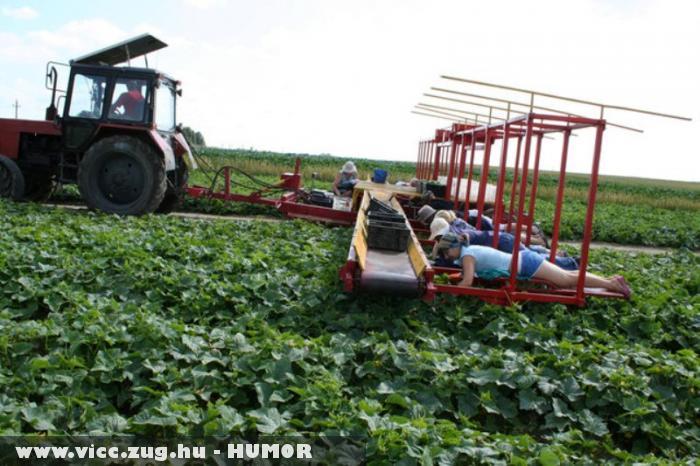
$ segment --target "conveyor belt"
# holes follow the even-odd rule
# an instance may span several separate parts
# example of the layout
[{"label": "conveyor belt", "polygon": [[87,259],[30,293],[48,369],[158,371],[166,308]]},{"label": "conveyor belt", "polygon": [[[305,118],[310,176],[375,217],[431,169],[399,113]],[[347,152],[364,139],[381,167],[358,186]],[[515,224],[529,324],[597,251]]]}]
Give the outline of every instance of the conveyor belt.
[{"label": "conveyor belt", "polygon": [[394,294],[417,296],[420,294],[420,283],[409,258],[408,253],[369,249],[367,253],[365,269],[362,273],[360,280],[360,287],[365,290],[387,292]]},{"label": "conveyor belt", "polygon": [[[418,240],[408,222],[405,223],[409,229],[410,235],[407,250],[402,252],[374,249],[369,249],[367,245],[365,220],[367,206],[369,205],[370,195],[385,201],[389,201],[390,193],[365,191],[359,207],[353,238],[346,264],[341,270],[340,274],[345,284],[346,291],[351,291],[358,287],[367,291],[388,293],[395,295],[418,297],[424,295],[427,285],[432,291],[432,283],[426,283],[426,277],[432,279],[432,270]],[[395,199],[391,199],[392,206],[405,217],[403,210],[400,205]]]}]

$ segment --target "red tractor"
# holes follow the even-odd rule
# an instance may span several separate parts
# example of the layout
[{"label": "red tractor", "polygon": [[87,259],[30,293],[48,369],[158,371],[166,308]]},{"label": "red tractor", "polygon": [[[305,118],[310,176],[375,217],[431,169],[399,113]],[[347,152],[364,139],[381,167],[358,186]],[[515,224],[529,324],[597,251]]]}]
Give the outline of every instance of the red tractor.
[{"label": "red tractor", "polygon": [[[20,200],[43,201],[50,195],[55,184],[77,184],[82,197],[90,208],[125,215],[139,215],[157,211],[170,211],[184,195],[189,165],[195,165],[190,148],[176,121],[176,96],[180,96],[179,82],[151,68],[142,68],[117,65],[167,46],[151,35],[145,34],[132,39],[71,61],[67,89],[56,101],[56,95],[64,91],[57,89],[58,71],[52,62],[47,67],[47,84],[52,91],[51,104],[47,109],[45,120],[0,119],[0,196]],[[64,107],[60,113],[56,105]]]}]

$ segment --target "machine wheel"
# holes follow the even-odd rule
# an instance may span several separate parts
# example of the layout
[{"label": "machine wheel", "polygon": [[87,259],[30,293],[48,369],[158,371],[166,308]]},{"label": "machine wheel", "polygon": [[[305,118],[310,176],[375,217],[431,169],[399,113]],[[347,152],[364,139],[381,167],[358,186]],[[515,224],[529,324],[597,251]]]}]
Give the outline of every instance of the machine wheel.
[{"label": "machine wheel", "polygon": [[188,167],[183,161],[179,161],[180,165],[175,173],[176,182],[173,186],[169,186],[164,197],[162,202],[156,210],[157,213],[164,213],[166,214],[172,212],[175,208],[181,204],[185,196],[188,177]]},{"label": "machine wheel", "polygon": [[28,173],[24,175],[25,179],[25,190],[23,198],[25,200],[35,202],[44,202],[49,199],[54,189],[54,184],[52,180],[52,176],[50,174],[40,173]]},{"label": "machine wheel", "polygon": [[140,215],[153,212],[163,200],[167,186],[164,160],[151,146],[137,138],[129,136],[113,136],[97,141],[85,154],[78,168],[78,185],[82,196],[89,208],[125,215]]},{"label": "machine wheel", "polygon": [[15,162],[11,159],[5,156],[0,155],[0,197],[13,199],[14,200],[22,200],[25,189],[25,182],[23,174]]}]

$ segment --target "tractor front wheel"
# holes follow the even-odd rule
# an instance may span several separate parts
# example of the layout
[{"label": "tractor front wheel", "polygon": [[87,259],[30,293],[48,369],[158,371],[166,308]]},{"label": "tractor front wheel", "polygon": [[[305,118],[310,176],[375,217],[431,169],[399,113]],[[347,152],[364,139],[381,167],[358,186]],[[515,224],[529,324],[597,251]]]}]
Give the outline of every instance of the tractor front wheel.
[{"label": "tractor front wheel", "polygon": [[88,149],[80,163],[78,173],[78,184],[82,197],[90,208],[123,215],[140,215],[153,212],[161,203],[165,194],[167,185],[164,159],[154,150],[152,146],[137,138],[129,136],[112,136],[100,140]]},{"label": "tractor front wheel", "polygon": [[23,174],[15,162],[11,159],[5,156],[0,155],[0,197],[5,198],[9,198],[15,200],[20,200],[23,198],[25,189],[25,182]]}]

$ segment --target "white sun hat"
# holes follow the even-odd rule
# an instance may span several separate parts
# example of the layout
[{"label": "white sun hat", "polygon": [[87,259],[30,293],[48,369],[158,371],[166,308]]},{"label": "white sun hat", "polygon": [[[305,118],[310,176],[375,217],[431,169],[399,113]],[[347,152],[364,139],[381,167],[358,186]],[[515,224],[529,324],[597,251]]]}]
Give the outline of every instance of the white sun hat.
[{"label": "white sun hat", "polygon": [[357,172],[357,170],[355,165],[352,161],[348,161],[343,165],[342,169],[342,173],[353,173]]},{"label": "white sun hat", "polygon": [[430,229],[431,233],[429,239],[432,240],[438,236],[442,236],[449,232],[449,225],[447,221],[443,218],[435,218],[430,225]]},{"label": "white sun hat", "polygon": [[453,211],[449,210],[440,210],[435,214],[435,218],[441,218],[445,219],[450,225],[457,217],[456,215]]}]

